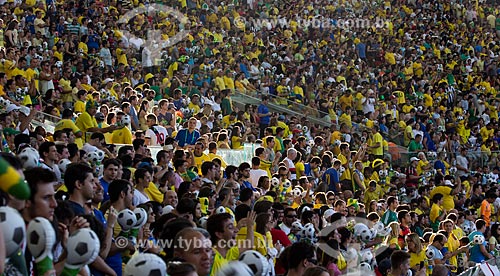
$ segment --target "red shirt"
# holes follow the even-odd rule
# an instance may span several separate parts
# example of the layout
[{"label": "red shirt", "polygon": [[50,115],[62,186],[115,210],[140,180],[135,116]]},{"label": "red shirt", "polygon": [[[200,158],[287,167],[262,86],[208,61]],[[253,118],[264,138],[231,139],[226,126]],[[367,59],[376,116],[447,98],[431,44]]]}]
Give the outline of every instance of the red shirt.
[{"label": "red shirt", "polygon": [[[288,247],[291,243],[291,242],[286,234],[282,230],[273,228],[270,232],[271,232],[272,237],[273,241],[273,244],[275,244],[279,241],[284,247]],[[283,266],[279,261],[277,258],[275,266],[275,271],[276,275],[281,275],[285,273],[286,272]]]}]

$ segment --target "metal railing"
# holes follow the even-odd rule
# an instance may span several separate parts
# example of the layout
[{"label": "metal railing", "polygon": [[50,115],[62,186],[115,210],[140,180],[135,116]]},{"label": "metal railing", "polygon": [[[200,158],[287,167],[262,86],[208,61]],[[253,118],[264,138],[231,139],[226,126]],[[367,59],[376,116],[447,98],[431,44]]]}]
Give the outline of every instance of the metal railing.
[{"label": "metal railing", "polygon": [[[471,267],[460,274],[458,275],[461,276],[480,276],[485,275],[480,267],[480,265],[479,263],[472,267]],[[486,261],[489,265],[493,265],[498,266],[500,263],[500,256],[497,256],[497,257],[490,259]]]},{"label": "metal railing", "polygon": [[[467,156],[469,163],[469,170],[473,171],[479,168],[485,166],[489,166],[491,170],[491,168],[497,166],[495,156],[500,156],[500,151],[491,151],[491,153],[479,151],[468,151]],[[388,157],[392,164],[396,164],[402,166],[408,166],[411,157],[417,157],[418,152],[408,152],[407,148],[399,146],[390,146],[388,151],[386,151],[386,157]],[[459,152],[447,152],[447,161],[451,167],[453,165],[453,161],[459,154]],[[427,157],[429,161],[433,161],[435,159]]]},{"label": "metal railing", "polygon": [[[266,95],[270,97],[270,100],[268,104],[268,108],[273,112],[277,112],[283,114],[290,114],[298,117],[299,118],[306,116],[305,114],[311,114],[312,108],[285,98],[270,94],[263,94],[257,91],[246,93],[242,93],[236,90],[231,97],[233,104],[242,105],[238,106],[242,111],[245,104],[260,105],[262,96]],[[308,120],[315,124],[323,126],[330,126],[331,122],[319,117],[315,117],[310,115],[307,116]],[[287,103],[285,104],[278,104],[280,103]],[[326,116],[327,114],[323,114]]]}]

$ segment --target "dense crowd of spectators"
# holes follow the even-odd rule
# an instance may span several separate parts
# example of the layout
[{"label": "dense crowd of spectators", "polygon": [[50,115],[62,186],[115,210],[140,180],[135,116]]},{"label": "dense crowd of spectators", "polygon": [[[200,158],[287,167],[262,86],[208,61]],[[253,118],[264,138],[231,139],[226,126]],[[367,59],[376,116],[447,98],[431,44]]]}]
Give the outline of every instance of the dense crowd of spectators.
[{"label": "dense crowd of spectators", "polygon": [[[37,217],[49,220],[55,229],[55,248],[46,248],[57,276],[71,257],[67,240],[80,228],[91,228],[100,239],[100,251],[91,263],[72,270],[80,275],[123,275],[144,252],[159,255],[168,275],[233,275],[250,267],[255,275],[338,275],[361,270],[384,275],[436,275],[455,275],[497,255],[499,248],[499,155],[500,130],[498,124],[499,102],[500,15],[495,1],[325,1],[175,1],[13,1],[0,1],[0,117],[3,157],[25,178],[32,192],[28,201],[5,194],[3,204],[18,210],[27,225]],[[45,273],[31,248],[18,250],[2,268],[6,275],[36,275]],[[253,158],[229,165],[219,152],[229,154],[243,150],[246,143],[254,144]],[[122,216],[144,209],[148,217],[131,230]],[[257,105],[232,102],[235,94],[256,97],[262,101]],[[48,118],[56,124],[53,131],[46,125],[33,122]],[[406,148],[405,158],[391,148]],[[147,259],[147,269],[155,265]]]}]

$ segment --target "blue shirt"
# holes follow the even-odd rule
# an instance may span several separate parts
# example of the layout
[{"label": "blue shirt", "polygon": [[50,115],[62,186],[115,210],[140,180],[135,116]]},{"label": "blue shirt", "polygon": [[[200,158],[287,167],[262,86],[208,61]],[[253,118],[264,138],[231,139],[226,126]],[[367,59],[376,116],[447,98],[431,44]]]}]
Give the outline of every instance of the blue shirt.
[{"label": "blue shirt", "polygon": [[188,129],[183,129],[179,131],[176,136],[175,139],[180,147],[184,147],[186,145],[194,145],[199,137],[200,137],[200,133],[196,130],[195,130],[191,133],[189,133]]},{"label": "blue shirt", "polygon": [[[269,110],[267,106],[263,104],[260,104],[258,108],[258,113],[261,114],[265,114],[269,113]],[[260,124],[270,125],[270,116],[262,116],[264,117],[260,117]]]},{"label": "blue shirt", "polygon": [[[477,263],[480,263],[486,260],[486,258],[483,254],[480,249],[480,245],[474,244],[470,250],[469,262],[470,261]],[[469,240],[472,241],[474,240],[474,236],[476,235],[480,235],[484,237],[484,235],[482,232],[476,231],[474,232],[472,232],[469,236]],[[484,242],[483,241],[483,246],[487,247],[486,238]]]},{"label": "blue shirt", "polygon": [[25,21],[28,26],[29,23],[29,30],[31,34],[35,34],[34,23],[34,22],[36,18],[36,16],[34,15],[30,15],[25,18]]},{"label": "blue shirt", "polygon": [[253,191],[257,191],[252,185],[249,181],[243,181],[243,183],[242,183],[244,187],[245,188],[249,188]]},{"label": "blue shirt", "polygon": [[434,169],[439,170],[444,174],[446,173],[446,168],[444,164],[441,160],[436,160],[438,161],[435,161],[434,165]]},{"label": "blue shirt", "polygon": [[366,57],[366,44],[362,43],[358,43],[356,46],[356,49],[360,58],[365,59]]},{"label": "blue shirt", "polygon": [[133,106],[131,106],[130,109],[130,114],[131,120],[133,120],[136,125],[139,126],[139,121],[138,117],[137,112]]},{"label": "blue shirt", "polygon": [[85,210],[83,206],[73,201],[69,200],[67,201],[70,206],[70,207],[73,212],[75,216],[82,215],[86,215]]},{"label": "blue shirt", "polygon": [[107,182],[101,177],[99,180],[100,183],[103,189],[103,202],[104,202],[108,201],[110,197],[109,196],[108,191],[109,183]]},{"label": "blue shirt", "polygon": [[339,183],[339,175],[336,169],[332,168],[330,168],[326,170],[322,177],[323,182],[325,182],[328,186],[328,190],[336,193],[338,192],[337,189],[336,185]]},{"label": "blue shirt", "polygon": [[241,72],[244,73],[245,77],[246,78],[250,78],[250,75],[248,71],[247,67],[244,63],[240,63],[239,66]]}]

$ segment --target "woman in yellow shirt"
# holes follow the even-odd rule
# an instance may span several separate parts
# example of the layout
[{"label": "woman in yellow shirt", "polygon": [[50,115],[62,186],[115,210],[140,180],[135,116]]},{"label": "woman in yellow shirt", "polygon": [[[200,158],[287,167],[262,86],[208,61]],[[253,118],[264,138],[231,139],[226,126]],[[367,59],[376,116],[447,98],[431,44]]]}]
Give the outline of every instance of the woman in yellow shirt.
[{"label": "woman in yellow shirt", "polygon": [[419,266],[420,262],[424,261],[426,257],[425,252],[423,249],[422,243],[418,234],[416,233],[410,233],[406,238],[407,247],[410,254],[410,266],[412,269],[419,270]]},{"label": "woman in yellow shirt", "polygon": [[391,231],[389,235],[386,238],[385,242],[388,247],[395,250],[399,250],[401,249],[399,245],[398,239],[400,231],[400,227],[398,222],[397,221],[393,221],[388,225],[391,229]]},{"label": "woman in yellow shirt", "polygon": [[231,135],[231,148],[234,149],[243,149],[243,144],[246,140],[246,138],[247,134],[250,129],[247,129],[247,131],[241,135],[241,128],[238,126],[234,126]]},{"label": "woman in yellow shirt", "polygon": [[220,149],[231,149],[230,145],[229,147],[228,136],[226,132],[223,132],[219,134],[217,141],[217,147]]}]

